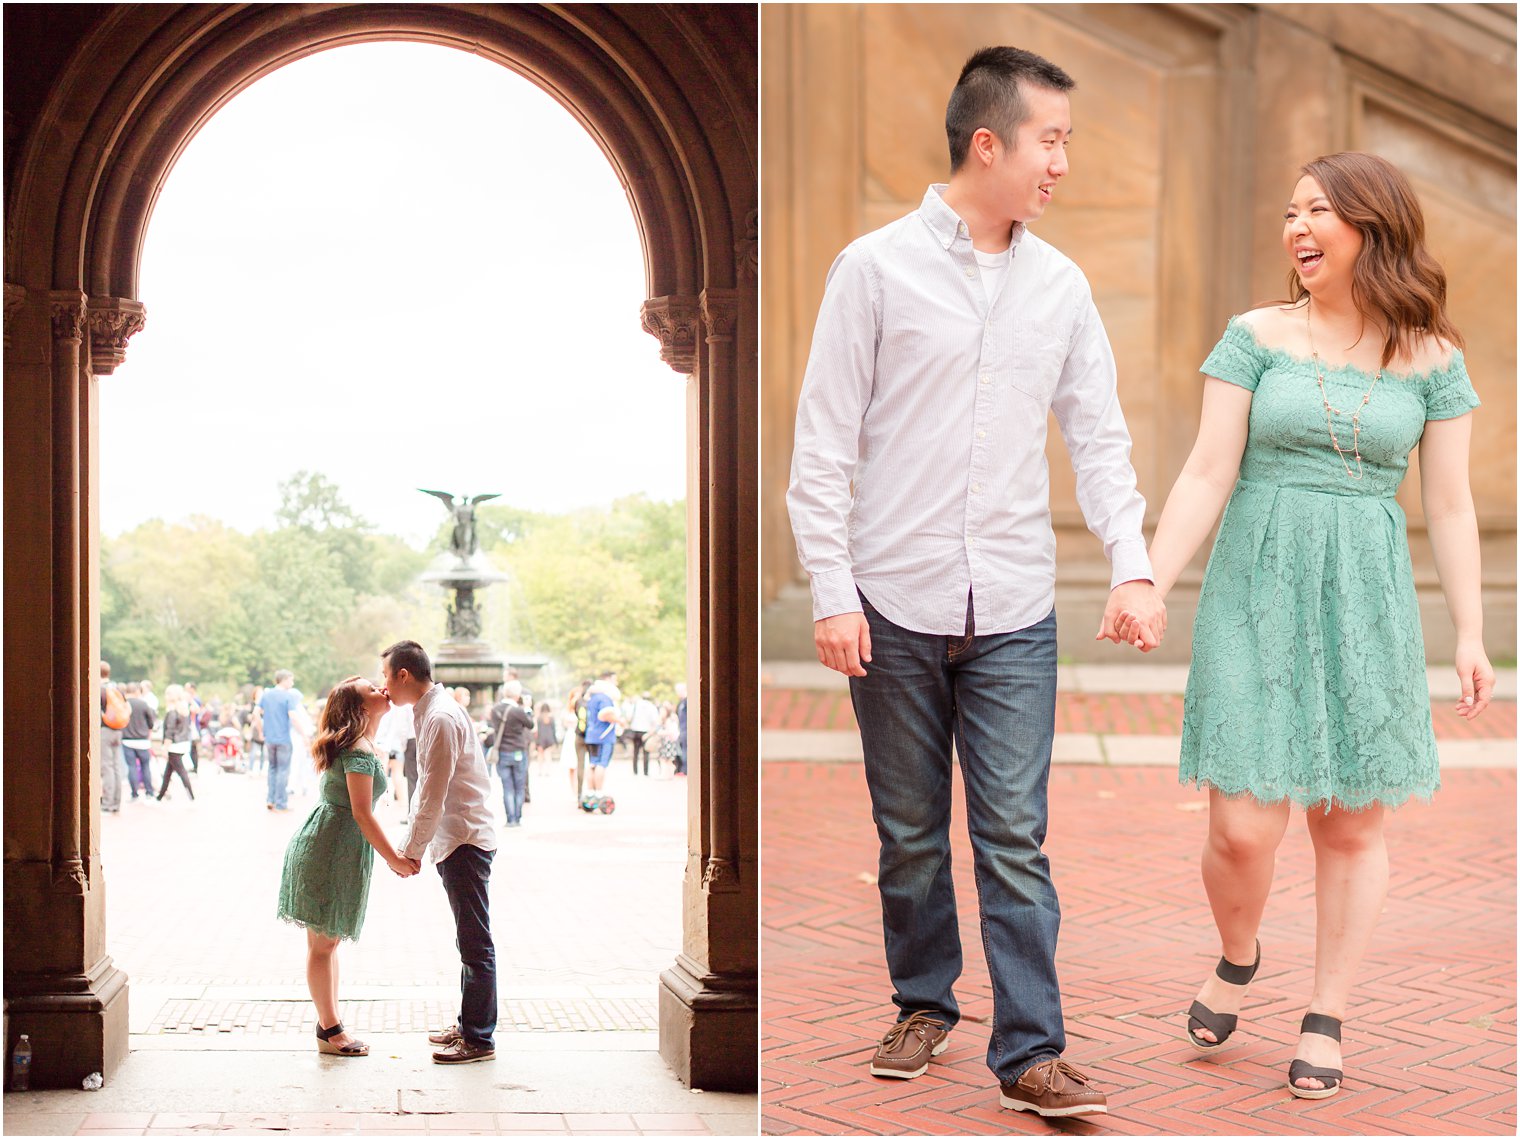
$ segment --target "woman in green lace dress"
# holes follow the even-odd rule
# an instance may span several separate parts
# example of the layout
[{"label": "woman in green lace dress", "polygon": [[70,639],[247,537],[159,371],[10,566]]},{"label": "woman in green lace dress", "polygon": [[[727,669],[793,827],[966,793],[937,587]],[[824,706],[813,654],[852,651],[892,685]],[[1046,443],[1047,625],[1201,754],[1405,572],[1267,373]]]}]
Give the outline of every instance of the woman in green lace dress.
[{"label": "woman in green lace dress", "polygon": [[386,789],[386,778],[374,749],[374,732],[391,703],[378,685],[356,676],[344,680],[329,694],[311,750],[315,769],[321,773],[320,801],[287,846],[277,916],[306,928],[308,945],[307,981],[317,1012],[318,1050],[342,1056],[368,1055],[368,1047],[345,1032],[337,1008],[338,976],[337,947],[340,940],[357,938],[364,924],[374,851],[402,878],[417,873],[413,864],[397,855],[395,843],[388,840],[371,808]]},{"label": "woman in green lace dress", "polygon": [[[1424,514],[1457,638],[1455,661],[1463,696],[1455,711],[1471,720],[1488,704],[1494,677],[1482,643],[1478,531],[1467,475],[1472,410],[1478,406],[1445,305],[1445,274],[1424,248],[1422,214],[1411,187],[1395,166],[1373,155],[1342,152],[1306,164],[1286,210],[1283,237],[1292,300],[1234,317],[1202,368],[1206,377],[1199,437],[1160,518],[1151,554],[1158,590],[1167,593],[1224,510],[1200,596],[1184,710],[1181,779],[1210,789],[1209,835],[1203,855],[1203,877],[1224,953],[1189,1012],[1188,1039],[1200,1051],[1214,1051],[1228,1039],[1262,952],[1257,933],[1292,804],[1304,808],[1316,859],[1316,979],[1286,1087],[1299,1098],[1325,1098],[1340,1087],[1340,1028],[1356,973],[1388,889],[1383,809],[1431,796],[1440,784],[1421,631],[1403,513],[1394,497],[1417,444]],[[1121,615],[1117,632],[1127,640],[1134,622]]]}]

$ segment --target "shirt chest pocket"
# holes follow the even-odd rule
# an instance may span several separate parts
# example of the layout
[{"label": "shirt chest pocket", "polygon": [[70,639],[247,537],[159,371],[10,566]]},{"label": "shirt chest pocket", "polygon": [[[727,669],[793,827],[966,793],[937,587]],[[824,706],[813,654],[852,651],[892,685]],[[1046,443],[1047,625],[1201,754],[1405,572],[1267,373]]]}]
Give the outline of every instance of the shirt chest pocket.
[{"label": "shirt chest pocket", "polygon": [[1064,368],[1068,349],[1067,331],[1053,321],[1019,317],[1008,322],[1008,356],[1006,374],[1012,387],[1045,405],[1051,400]]}]

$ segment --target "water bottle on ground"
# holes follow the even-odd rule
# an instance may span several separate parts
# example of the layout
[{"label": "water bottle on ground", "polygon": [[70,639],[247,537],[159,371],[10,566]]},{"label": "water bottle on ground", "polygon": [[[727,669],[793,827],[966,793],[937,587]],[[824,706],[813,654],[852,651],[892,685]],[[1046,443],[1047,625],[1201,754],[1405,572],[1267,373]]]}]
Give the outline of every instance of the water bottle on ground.
[{"label": "water bottle on ground", "polygon": [[11,1091],[25,1091],[29,1089],[29,1078],[32,1055],[28,1034],[21,1034],[14,1048],[11,1067]]}]

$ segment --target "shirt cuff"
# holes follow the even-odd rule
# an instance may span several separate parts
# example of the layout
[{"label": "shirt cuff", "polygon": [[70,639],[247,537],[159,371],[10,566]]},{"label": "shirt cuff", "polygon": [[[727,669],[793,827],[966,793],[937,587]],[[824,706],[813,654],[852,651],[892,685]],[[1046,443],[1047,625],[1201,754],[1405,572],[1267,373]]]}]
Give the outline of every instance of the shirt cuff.
[{"label": "shirt cuff", "polygon": [[811,582],[813,601],[813,618],[815,622],[833,616],[862,610],[852,573],[847,568],[812,575]]},{"label": "shirt cuff", "polygon": [[1143,539],[1130,539],[1115,542],[1111,562],[1112,570],[1111,589],[1128,581],[1143,580],[1154,582],[1154,574]]}]

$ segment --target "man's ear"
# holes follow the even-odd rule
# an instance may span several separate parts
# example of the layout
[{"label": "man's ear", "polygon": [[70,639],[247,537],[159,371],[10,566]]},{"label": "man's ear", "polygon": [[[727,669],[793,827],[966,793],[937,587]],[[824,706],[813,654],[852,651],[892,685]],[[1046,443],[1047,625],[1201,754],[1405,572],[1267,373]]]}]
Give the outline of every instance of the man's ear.
[{"label": "man's ear", "polygon": [[971,138],[969,148],[970,156],[984,167],[988,167],[996,160],[997,148],[1000,144],[995,134],[988,128],[983,127],[976,130]]}]

